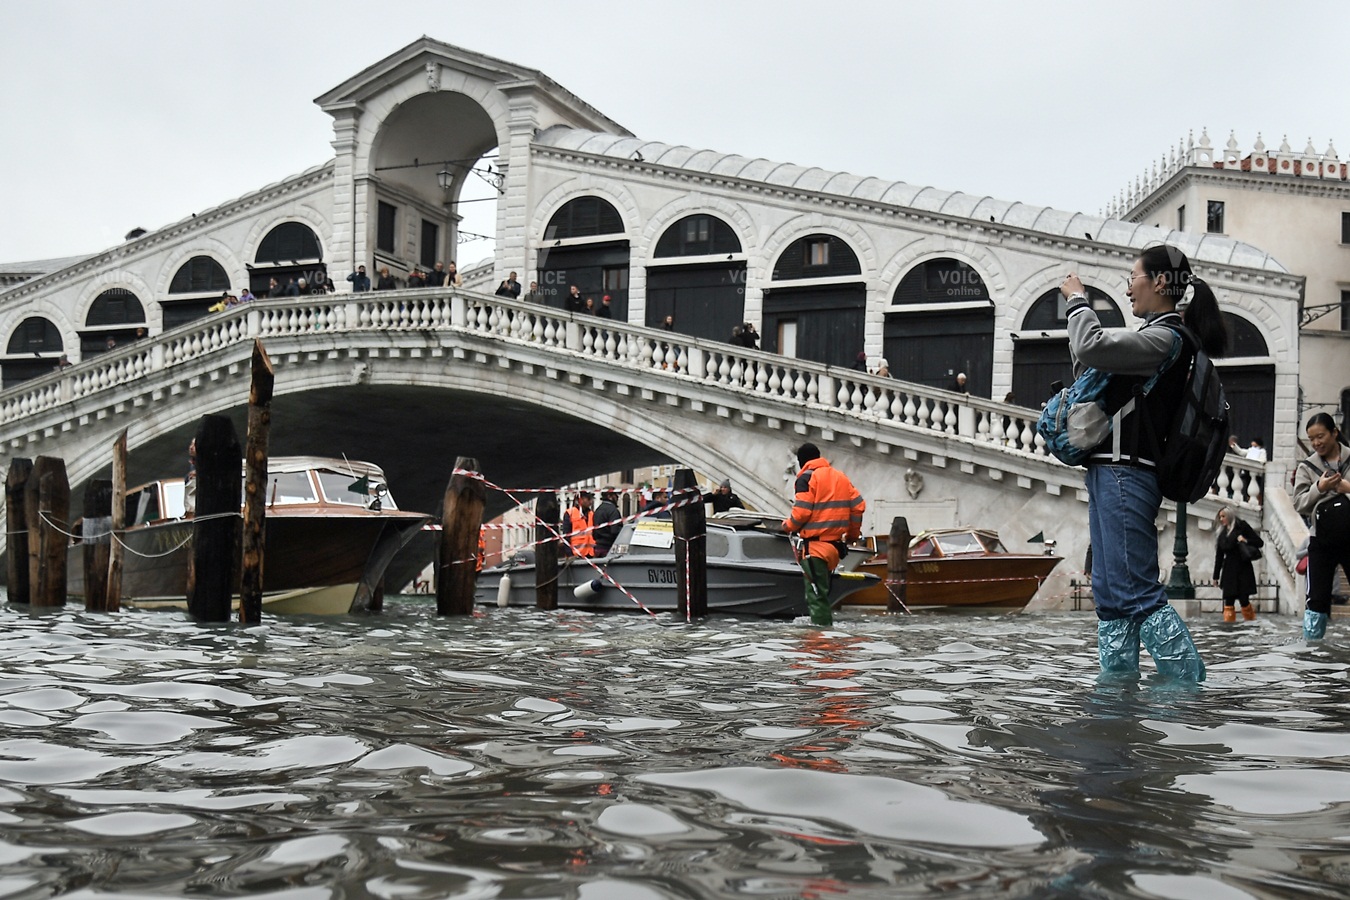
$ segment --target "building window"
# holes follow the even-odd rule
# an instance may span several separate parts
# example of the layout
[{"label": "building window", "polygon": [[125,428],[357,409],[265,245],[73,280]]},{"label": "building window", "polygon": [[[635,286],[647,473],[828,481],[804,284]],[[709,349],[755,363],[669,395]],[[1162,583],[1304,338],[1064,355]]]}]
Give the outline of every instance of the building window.
[{"label": "building window", "polygon": [[829,240],[815,240],[806,242],[804,265],[808,267],[828,266],[830,259],[829,251],[830,247]]},{"label": "building window", "polygon": [[1340,307],[1341,331],[1350,331],[1350,291],[1342,291],[1340,298]]},{"label": "building window", "polygon": [[1185,231],[1185,215],[1186,209],[1184,205],[1178,207],[1177,212],[1177,231]]},{"label": "building window", "polygon": [[1350,212],[1343,212],[1341,216],[1341,225],[1342,229],[1341,244],[1350,244]]},{"label": "building window", "polygon": [[622,267],[604,268],[602,274],[602,285],[605,292],[627,291],[629,283],[629,271],[627,266]]},{"label": "building window", "polygon": [[231,288],[229,280],[222,266],[212,258],[207,256],[196,256],[179,268],[171,282],[169,289],[169,294],[190,293],[199,293],[227,291]]},{"label": "building window", "polygon": [[1207,202],[1207,232],[1211,233],[1220,234],[1224,233],[1224,223],[1225,205],[1223,201],[1214,201],[1212,200]]},{"label": "building window", "polygon": [[706,242],[709,238],[710,219],[706,216],[690,216],[685,221],[685,243]]},{"label": "building window", "polygon": [[395,240],[396,206],[380,201],[378,205],[377,250],[391,253],[395,252]]},{"label": "building window", "polygon": [[739,239],[729,225],[717,217],[706,214],[697,214],[681,219],[667,229],[657,243],[654,253],[656,257],[672,257],[740,253],[742,248]]},{"label": "building window", "polygon": [[432,269],[437,259],[439,235],[439,226],[435,223],[423,219],[421,229],[420,263],[425,269]]},{"label": "building window", "polygon": [[322,260],[322,250],[316,234],[306,225],[295,222],[288,222],[275,227],[264,237],[255,256],[255,263],[264,264],[281,264],[312,260]]}]

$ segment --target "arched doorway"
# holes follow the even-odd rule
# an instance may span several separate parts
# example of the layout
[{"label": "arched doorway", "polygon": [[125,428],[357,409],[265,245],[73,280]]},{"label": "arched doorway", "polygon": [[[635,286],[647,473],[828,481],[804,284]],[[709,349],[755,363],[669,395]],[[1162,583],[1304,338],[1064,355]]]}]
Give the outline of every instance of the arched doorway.
[{"label": "arched doorway", "polygon": [[1229,353],[1225,359],[1216,361],[1229,406],[1230,432],[1238,436],[1241,445],[1245,447],[1254,439],[1260,439],[1268,450],[1272,447],[1275,409],[1275,369],[1267,343],[1257,327],[1244,317],[1224,310],[1223,317],[1229,333]]},{"label": "arched doorway", "polygon": [[60,332],[50,320],[39,316],[33,316],[24,319],[11,334],[7,343],[6,356],[0,363],[0,379],[5,389],[50,372],[59,365],[64,349]]},{"label": "arched doorway", "polygon": [[982,277],[969,264],[949,257],[926,260],[911,268],[894,290],[891,309],[886,314],[884,330],[884,351],[893,377],[943,389],[953,388],[956,374],[965,372],[969,393],[989,397],[992,386],[994,305]]},{"label": "arched doorway", "polygon": [[[1072,365],[1067,336],[1066,300],[1057,288],[1044,293],[1034,301],[1023,318],[1021,328],[1014,335],[1012,393],[1017,404],[1035,409],[1052,394],[1052,383],[1072,384],[1073,378]],[[1123,315],[1114,300],[1102,290],[1092,285],[1085,285],[1093,309],[1105,328],[1124,328]]]},{"label": "arched doorway", "polygon": [[201,318],[209,314],[209,308],[221,301],[222,295],[230,291],[230,279],[222,266],[212,257],[201,255],[192,258],[178,269],[171,282],[168,293],[170,297],[162,303],[163,326],[166,330]]},{"label": "arched doorway", "polygon": [[702,213],[683,217],[666,229],[655,246],[653,262],[647,268],[647,325],[656,326],[671,314],[679,331],[697,337],[726,341],[734,328],[744,320],[744,292],[746,281],[746,262],[742,256],[741,242],[731,226],[717,216]]},{"label": "arched doorway", "polygon": [[[280,297],[291,282],[304,279],[308,287],[326,275],[321,244],[317,235],[309,226],[299,222],[284,222],[271,229],[260,243],[249,271],[249,288],[257,298]],[[271,287],[274,279],[277,288]]]},{"label": "arched doorway", "polygon": [[497,229],[497,202],[503,183],[496,156],[498,137],[493,121],[479,103],[467,95],[451,90],[415,95],[399,105],[384,122],[372,152],[373,179],[364,179],[368,208],[364,245],[372,252],[357,263],[366,265],[373,280],[380,267],[387,267],[401,287],[415,267],[430,272],[437,262],[455,262],[462,275],[475,263],[493,255]]},{"label": "arched doorway", "polygon": [[100,293],[91,306],[85,320],[85,327],[79,332],[82,359],[108,351],[108,339],[112,338],[116,345],[129,343],[145,336],[145,312],[139,298],[130,290],[123,288],[111,288]]},{"label": "arched doorway", "polygon": [[551,306],[565,309],[565,299],[574,285],[583,298],[591,298],[598,307],[604,295],[610,295],[613,318],[627,321],[630,247],[619,212],[611,203],[597,196],[582,196],[568,201],[549,220],[539,249],[536,279],[544,302]]},{"label": "arched doorway", "polygon": [[863,346],[866,289],[857,255],[844,239],[819,232],[796,240],[777,257],[772,275],[772,285],[765,293],[763,307],[763,349],[789,356],[839,366],[850,366]]}]

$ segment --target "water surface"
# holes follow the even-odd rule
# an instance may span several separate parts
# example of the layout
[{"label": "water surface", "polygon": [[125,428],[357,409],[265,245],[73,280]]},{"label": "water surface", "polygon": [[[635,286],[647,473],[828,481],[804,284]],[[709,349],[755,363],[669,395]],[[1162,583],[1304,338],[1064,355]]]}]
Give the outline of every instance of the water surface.
[{"label": "water surface", "polygon": [[1350,890],[1349,626],[1334,624],[1323,644],[1306,647],[1292,618],[1224,627],[1215,615],[1191,623],[1211,674],[1199,690],[1155,680],[1099,685],[1091,614],[885,616],[847,612],[833,630],[719,617],[690,625],[673,619],[488,609],[473,618],[439,619],[430,603],[405,601],[378,617],[274,619],[257,628],[197,625],[180,613],[35,613],[0,607],[0,897],[261,896],[296,898],[684,898],[903,897],[945,892],[976,897],[1345,897]]}]

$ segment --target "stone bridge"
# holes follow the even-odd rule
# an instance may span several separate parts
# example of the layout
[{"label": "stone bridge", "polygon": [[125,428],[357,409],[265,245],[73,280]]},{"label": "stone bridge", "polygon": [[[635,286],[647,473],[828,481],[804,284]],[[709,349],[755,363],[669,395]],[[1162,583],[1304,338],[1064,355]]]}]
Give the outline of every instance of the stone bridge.
[{"label": "stone bridge", "polygon": [[[127,430],[130,484],[185,470],[187,445],[203,413],[230,414],[243,438],[253,340],[262,340],[276,368],[271,452],[363,458],[383,466],[400,507],[436,512],[456,456],[475,457],[488,480],[507,488],[563,485],[620,469],[674,462],[717,478],[731,477],[742,500],[760,509],[785,510],[790,502],[794,446],[809,439],[856,482],[869,503],[867,530],[885,533],[893,516],[905,514],[914,528],[971,523],[999,530],[1011,550],[1041,531],[1067,559],[1042,592],[1064,592],[1087,547],[1087,508],[1082,473],[1048,457],[1035,433],[1033,411],[933,388],[469,291],[424,290],[306,297],[247,304],[30,381],[0,394],[0,436],[9,457],[62,456],[76,499],[89,479],[109,476],[112,441]],[[1293,552],[1305,533],[1274,470],[1265,479],[1264,505],[1258,503],[1258,465],[1233,457],[1210,497],[1189,507],[1193,573],[1206,576],[1215,512],[1225,502],[1268,532],[1267,570],[1281,587],[1281,607],[1294,609]],[[490,516],[513,505],[506,494],[489,492]],[[1168,503],[1162,540],[1168,549],[1176,512]]]}]

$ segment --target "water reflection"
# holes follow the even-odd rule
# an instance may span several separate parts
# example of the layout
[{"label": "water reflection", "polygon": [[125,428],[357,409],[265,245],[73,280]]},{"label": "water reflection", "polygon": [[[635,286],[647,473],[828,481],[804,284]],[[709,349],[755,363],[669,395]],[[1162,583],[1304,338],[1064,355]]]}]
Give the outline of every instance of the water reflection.
[{"label": "water reflection", "polygon": [[176,614],[0,613],[0,891],[17,896],[179,895],[209,892],[284,897],[536,897],[631,898],[967,895],[1224,897],[1338,893],[1350,827],[1347,654],[1333,637],[1316,649],[1296,640],[1298,622],[1269,618],[1239,629],[1193,622],[1212,680],[1194,691],[1151,680],[1099,684],[1090,617],[1066,615],[891,617],[845,615],[832,631],[729,618],[700,623],[494,609],[472,619],[440,620],[428,604],[406,601],[376,619],[270,620],[261,628],[201,627]]}]

